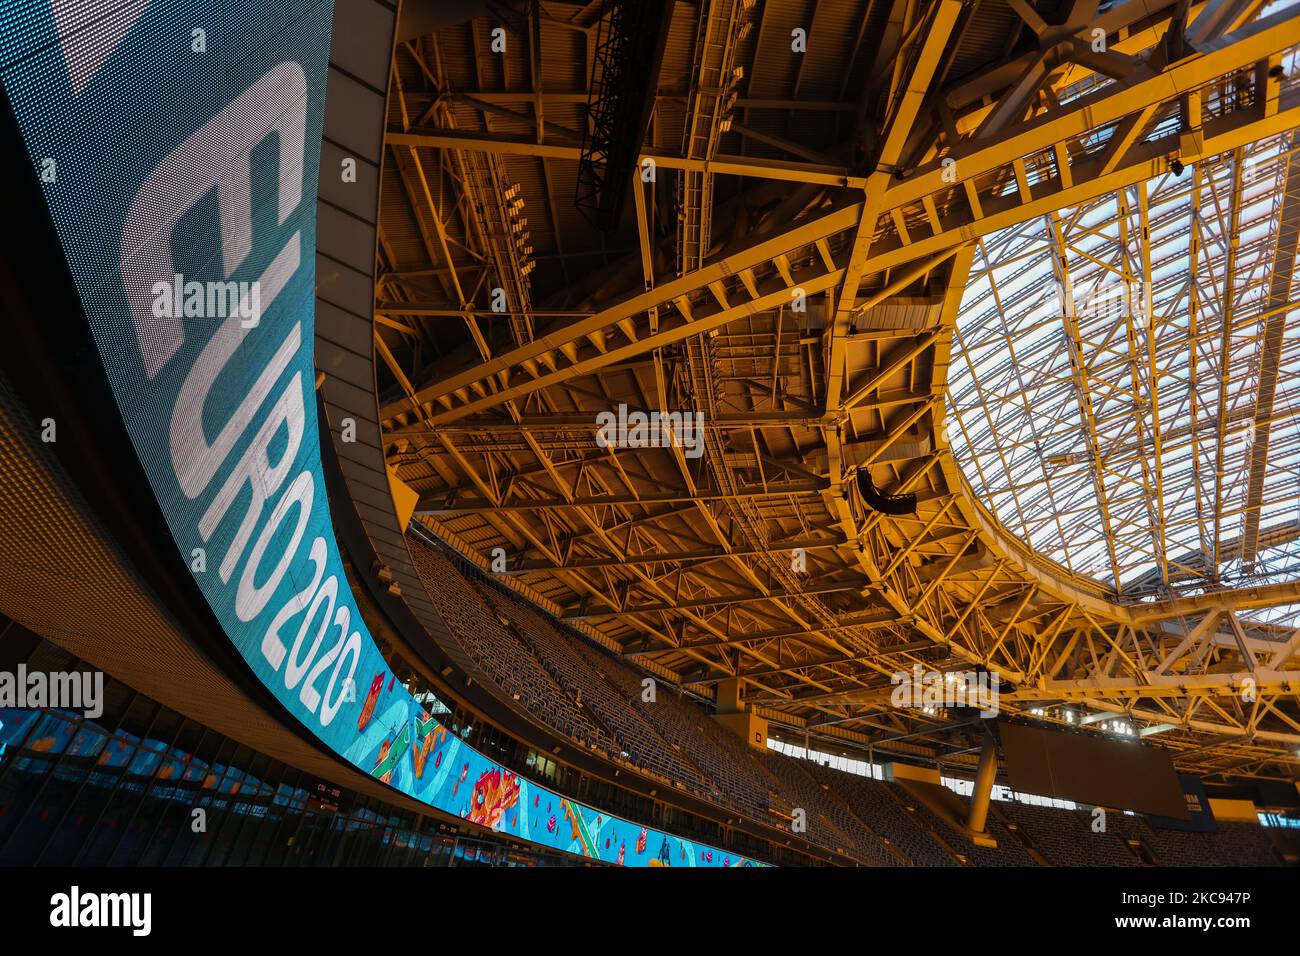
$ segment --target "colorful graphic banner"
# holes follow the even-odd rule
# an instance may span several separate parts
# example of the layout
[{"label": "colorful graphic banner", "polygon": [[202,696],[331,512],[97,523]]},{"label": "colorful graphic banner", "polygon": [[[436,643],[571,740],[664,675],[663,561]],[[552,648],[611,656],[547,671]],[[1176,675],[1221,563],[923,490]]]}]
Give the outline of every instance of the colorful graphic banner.
[{"label": "colorful graphic banner", "polygon": [[342,757],[398,790],[449,813],[552,848],[623,865],[754,866],[753,862],[602,814],[519,778],[449,735],[395,679],[367,630],[348,585],[332,530],[318,444],[313,363],[315,206],[332,18],[332,0],[0,0],[0,79],[15,111],[124,421],[179,552],[230,639],[259,678],[300,722]]}]

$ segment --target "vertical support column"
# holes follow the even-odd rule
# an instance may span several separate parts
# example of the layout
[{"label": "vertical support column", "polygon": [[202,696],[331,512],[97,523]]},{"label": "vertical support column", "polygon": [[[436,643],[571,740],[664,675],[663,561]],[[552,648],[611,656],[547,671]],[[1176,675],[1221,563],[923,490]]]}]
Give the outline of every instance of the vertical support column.
[{"label": "vertical support column", "polygon": [[716,693],[715,700],[718,713],[725,714],[743,713],[745,709],[743,698],[743,680],[739,678],[730,678],[719,682],[716,686]]},{"label": "vertical support column", "polygon": [[986,734],[974,783],[969,814],[967,824],[970,830],[976,833],[984,833],[993,784],[996,777],[997,764],[996,743],[992,734]]},{"label": "vertical support column", "polygon": [[767,750],[768,725],[766,720],[747,710],[743,697],[744,681],[739,678],[732,678],[718,682],[716,689],[715,701],[717,709],[713,719],[745,740],[749,746],[761,751]]}]

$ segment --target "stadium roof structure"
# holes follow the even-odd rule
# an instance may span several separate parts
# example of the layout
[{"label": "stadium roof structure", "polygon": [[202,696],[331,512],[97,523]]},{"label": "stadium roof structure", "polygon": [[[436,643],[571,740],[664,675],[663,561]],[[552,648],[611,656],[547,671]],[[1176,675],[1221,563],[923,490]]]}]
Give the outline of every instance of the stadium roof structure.
[{"label": "stadium roof structure", "polygon": [[[1002,677],[1002,710],[1068,725],[1111,722],[1166,748],[1185,771],[1292,776],[1300,759],[1300,511],[1295,260],[1300,217],[1300,7],[1292,3],[1047,0],[729,0],[673,7],[645,140],[621,215],[598,228],[576,203],[594,106],[608,62],[608,4],[539,0],[399,39],[386,133],[375,298],[383,447],[387,465],[419,494],[417,521],[486,568],[499,552],[507,582],[592,638],[701,695],[739,677],[759,712],[796,733],[859,744],[903,741],[940,759],[975,760],[960,722],[889,704],[895,672],[988,668]],[[602,447],[597,416],[618,409],[702,414],[705,447]],[[870,503],[870,492],[917,496],[911,513],[887,514]]]}]

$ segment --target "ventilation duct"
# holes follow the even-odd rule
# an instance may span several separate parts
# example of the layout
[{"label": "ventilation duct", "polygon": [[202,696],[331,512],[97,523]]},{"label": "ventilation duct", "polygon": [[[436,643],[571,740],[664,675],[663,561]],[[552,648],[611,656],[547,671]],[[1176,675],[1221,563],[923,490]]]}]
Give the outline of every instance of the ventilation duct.
[{"label": "ventilation duct", "polygon": [[872,509],[883,514],[894,516],[915,515],[917,507],[917,495],[913,493],[890,495],[882,494],[874,485],[869,469],[864,468],[857,471],[857,488],[864,502]]}]

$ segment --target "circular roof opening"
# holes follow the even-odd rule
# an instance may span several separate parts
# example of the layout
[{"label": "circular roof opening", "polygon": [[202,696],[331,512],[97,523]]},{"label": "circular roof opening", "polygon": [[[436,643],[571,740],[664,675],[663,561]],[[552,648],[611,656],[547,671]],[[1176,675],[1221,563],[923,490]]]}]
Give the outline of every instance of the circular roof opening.
[{"label": "circular roof opening", "polygon": [[1300,216],[1300,156],[1289,134],[1157,177],[1081,207],[1061,209],[979,241],[957,321],[949,378],[951,418],[947,429],[956,459],[976,496],[1007,532],[1070,573],[1100,582],[1125,601],[1294,580],[1300,570],[1300,342],[1295,265]]}]

